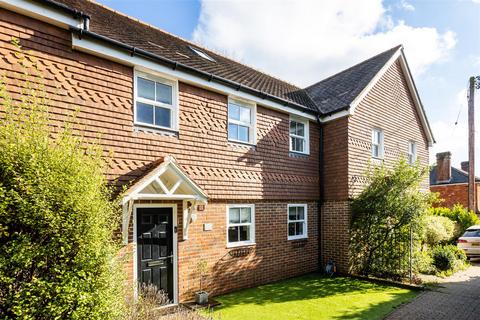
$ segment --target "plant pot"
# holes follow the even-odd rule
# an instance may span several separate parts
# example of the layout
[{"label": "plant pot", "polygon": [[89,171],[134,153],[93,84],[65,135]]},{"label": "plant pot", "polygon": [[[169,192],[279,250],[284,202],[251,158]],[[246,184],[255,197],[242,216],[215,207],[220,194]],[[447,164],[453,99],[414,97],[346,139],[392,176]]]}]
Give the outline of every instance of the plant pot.
[{"label": "plant pot", "polygon": [[200,305],[204,305],[204,304],[208,303],[208,293],[204,291],[200,291],[195,293],[195,302]]}]

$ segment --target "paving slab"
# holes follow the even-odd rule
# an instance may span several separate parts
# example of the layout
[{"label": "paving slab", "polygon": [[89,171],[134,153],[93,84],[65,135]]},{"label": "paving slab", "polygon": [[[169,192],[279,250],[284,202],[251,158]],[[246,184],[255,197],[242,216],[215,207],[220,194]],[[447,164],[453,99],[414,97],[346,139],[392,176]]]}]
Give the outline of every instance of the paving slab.
[{"label": "paving slab", "polygon": [[424,320],[430,319],[441,320],[449,320],[456,319],[460,320],[467,319],[480,319],[480,262],[476,261],[469,268],[443,280],[435,287],[422,293],[409,303],[400,307],[385,318],[391,320],[401,319]]}]

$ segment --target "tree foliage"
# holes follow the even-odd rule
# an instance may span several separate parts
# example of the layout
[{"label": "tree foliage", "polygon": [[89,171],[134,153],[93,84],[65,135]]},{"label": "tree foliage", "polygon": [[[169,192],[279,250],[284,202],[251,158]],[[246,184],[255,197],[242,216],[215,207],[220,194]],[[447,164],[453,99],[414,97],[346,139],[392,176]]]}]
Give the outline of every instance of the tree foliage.
[{"label": "tree foliage", "polygon": [[458,223],[459,227],[456,234],[457,237],[461,236],[469,226],[476,225],[480,224],[480,221],[477,215],[472,211],[465,208],[460,204],[456,204],[451,208],[441,207],[436,208],[432,208],[428,211],[432,215],[445,217],[457,223]]},{"label": "tree foliage", "polygon": [[0,83],[1,118],[0,123],[0,319],[110,319],[120,317],[123,301],[122,297],[123,283],[117,258],[117,244],[114,240],[113,232],[118,226],[118,213],[104,174],[105,164],[101,149],[94,143],[90,143],[64,122],[54,127],[47,106],[48,102],[43,85],[43,80],[33,58],[18,48],[18,65],[22,66],[21,93],[19,98],[8,93],[5,77]]},{"label": "tree foliage", "polygon": [[[350,253],[352,271],[357,273],[382,277],[400,278],[405,276],[408,272],[409,261],[410,231],[415,235],[419,232],[421,218],[435,197],[427,191],[421,190],[421,184],[426,177],[427,169],[422,167],[418,164],[412,166],[402,159],[391,169],[381,166],[371,167],[367,174],[369,183],[361,193],[352,200],[351,240]],[[413,245],[418,245],[417,236]]]}]

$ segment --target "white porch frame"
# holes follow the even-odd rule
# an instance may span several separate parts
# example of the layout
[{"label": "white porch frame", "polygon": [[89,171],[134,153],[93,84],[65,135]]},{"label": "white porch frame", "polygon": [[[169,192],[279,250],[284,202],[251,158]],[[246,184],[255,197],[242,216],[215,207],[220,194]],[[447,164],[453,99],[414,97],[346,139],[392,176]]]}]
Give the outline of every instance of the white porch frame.
[{"label": "white porch frame", "polygon": [[173,247],[173,295],[174,298],[173,305],[178,305],[178,234],[177,230],[178,224],[177,209],[177,205],[173,203],[150,203],[146,204],[134,204],[133,207],[133,243],[133,272],[134,294],[135,300],[138,296],[138,271],[137,240],[137,208],[172,208],[172,217],[173,223],[172,227]]}]

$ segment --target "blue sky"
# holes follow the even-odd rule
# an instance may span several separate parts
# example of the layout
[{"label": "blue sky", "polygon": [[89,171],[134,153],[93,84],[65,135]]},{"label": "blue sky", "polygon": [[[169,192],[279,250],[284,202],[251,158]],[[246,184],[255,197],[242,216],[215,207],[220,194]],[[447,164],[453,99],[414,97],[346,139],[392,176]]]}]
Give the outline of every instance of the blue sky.
[{"label": "blue sky", "polygon": [[[401,42],[405,45],[405,52],[413,70],[416,83],[435,134],[437,143],[431,150],[432,162],[435,152],[452,151],[454,165],[467,158],[466,86],[469,75],[480,74],[480,1],[433,0],[416,2],[403,0],[333,1],[249,1],[229,0],[225,1],[161,0],[99,0],[103,4],[184,38],[189,39],[288,81],[303,86],[314,82]],[[480,128],[480,107],[476,114],[477,128]],[[480,153],[477,153],[477,173],[480,168]],[[458,125],[454,126],[459,110],[460,114]],[[477,148],[480,147],[480,136],[477,136]]]}]

